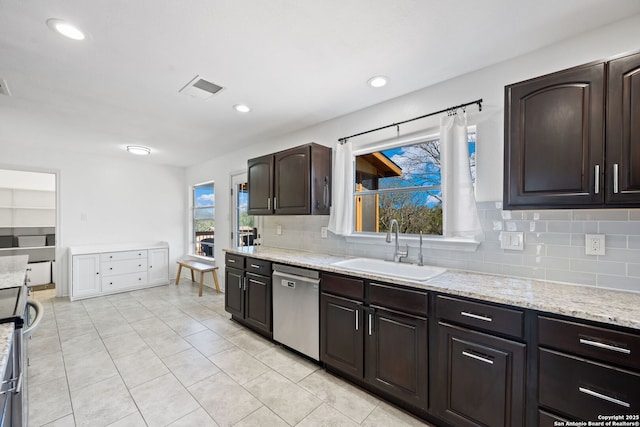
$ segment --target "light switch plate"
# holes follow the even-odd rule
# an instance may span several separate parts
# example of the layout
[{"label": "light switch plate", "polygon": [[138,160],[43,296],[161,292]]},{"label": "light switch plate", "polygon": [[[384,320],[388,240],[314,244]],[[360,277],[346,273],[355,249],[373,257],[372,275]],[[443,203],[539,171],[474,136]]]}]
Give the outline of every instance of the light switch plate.
[{"label": "light switch plate", "polygon": [[585,255],[605,255],[605,235],[597,234],[585,234]]},{"label": "light switch plate", "polygon": [[281,225],[277,225],[276,228],[276,234],[278,235],[282,235],[282,227]]},{"label": "light switch plate", "polygon": [[504,231],[500,233],[500,241],[502,250],[503,249],[524,251],[524,236],[523,232]]},{"label": "light switch plate", "polygon": [[321,228],[321,238],[325,238],[329,237],[327,235],[327,227],[323,226]]}]

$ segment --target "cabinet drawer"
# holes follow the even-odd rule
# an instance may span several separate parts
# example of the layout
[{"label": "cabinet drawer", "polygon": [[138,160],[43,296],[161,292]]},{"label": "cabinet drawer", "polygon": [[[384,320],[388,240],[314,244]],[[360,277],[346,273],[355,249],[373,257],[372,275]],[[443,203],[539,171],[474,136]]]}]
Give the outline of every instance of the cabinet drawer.
[{"label": "cabinet drawer", "polygon": [[147,250],[136,250],[132,251],[126,251],[116,252],[102,253],[100,256],[101,262],[111,261],[115,261],[129,259],[138,259],[147,258]]},{"label": "cabinet drawer", "polygon": [[541,427],[556,427],[560,425],[565,425],[569,420],[560,417],[550,413],[540,410],[538,412],[539,419],[538,426]]},{"label": "cabinet drawer", "polygon": [[272,262],[253,258],[247,258],[246,261],[245,269],[250,272],[261,275],[266,276],[271,276],[272,272]]},{"label": "cabinet drawer", "polygon": [[328,274],[322,274],[321,279],[321,287],[322,291],[362,301],[364,300],[364,280]]},{"label": "cabinet drawer", "polygon": [[539,404],[548,408],[585,421],[598,421],[598,415],[623,414],[640,414],[640,375],[627,371],[592,362],[572,356],[563,354],[551,350],[539,349]]},{"label": "cabinet drawer", "polygon": [[230,266],[239,269],[244,269],[245,265],[245,257],[243,256],[229,253],[225,253],[225,264],[226,266]]},{"label": "cabinet drawer", "polygon": [[522,311],[462,300],[441,295],[437,295],[436,308],[438,317],[466,325],[490,331],[501,333],[515,337],[523,338],[523,313]]},{"label": "cabinet drawer", "polygon": [[640,370],[640,336],[632,334],[583,324],[540,316],[538,320],[539,344],[557,349],[634,369]]},{"label": "cabinet drawer", "polygon": [[146,258],[142,259],[134,259],[118,261],[104,262],[101,263],[101,276],[106,277],[116,275],[132,273],[145,272],[147,271],[147,259]]},{"label": "cabinet drawer", "polygon": [[426,315],[428,314],[428,293],[423,291],[404,289],[388,285],[370,282],[369,285],[369,301],[371,305],[377,305],[412,313]]},{"label": "cabinet drawer", "polygon": [[121,288],[136,286],[143,284],[147,282],[147,273],[145,272],[143,273],[134,273],[118,275],[116,276],[102,277],[101,282],[103,292],[107,292]]}]

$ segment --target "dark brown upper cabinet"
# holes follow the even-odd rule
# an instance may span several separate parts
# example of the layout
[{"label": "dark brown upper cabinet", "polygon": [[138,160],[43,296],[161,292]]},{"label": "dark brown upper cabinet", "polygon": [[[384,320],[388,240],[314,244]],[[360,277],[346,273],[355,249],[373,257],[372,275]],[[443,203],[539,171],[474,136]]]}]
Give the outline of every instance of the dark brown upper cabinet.
[{"label": "dark brown upper cabinet", "polygon": [[630,207],[640,205],[640,125],[631,119],[640,115],[640,54],[633,54],[606,62],[588,64],[511,85],[505,87],[504,209],[586,208],[605,207]]},{"label": "dark brown upper cabinet", "polygon": [[278,214],[282,215],[329,214],[331,198],[331,161],[332,153],[331,148],[314,143],[308,144],[257,158],[248,160],[248,175],[249,199],[248,214],[253,215],[263,215]]},{"label": "dark brown upper cabinet", "polygon": [[607,186],[607,203],[614,204],[640,206],[640,53],[609,61],[608,87],[606,157],[606,176],[611,177]]}]

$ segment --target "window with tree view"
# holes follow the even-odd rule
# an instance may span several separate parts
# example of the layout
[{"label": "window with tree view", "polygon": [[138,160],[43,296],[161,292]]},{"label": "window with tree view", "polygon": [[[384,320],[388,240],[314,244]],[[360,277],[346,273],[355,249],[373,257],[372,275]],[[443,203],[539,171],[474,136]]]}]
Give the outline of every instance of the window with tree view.
[{"label": "window with tree view", "polygon": [[200,255],[214,257],[215,208],[215,190],[213,181],[208,183],[201,184],[193,186],[193,229],[194,233],[193,240],[195,247],[194,253]]},{"label": "window with tree view", "polygon": [[[355,171],[356,169],[354,196],[355,232],[382,233],[387,232],[391,219],[397,219],[399,226],[399,232],[405,234],[417,234],[421,231],[428,235],[439,235],[443,234],[440,152],[440,143],[438,138],[408,145],[386,149],[356,156]],[[469,152],[470,172],[475,183],[475,133],[469,133]]]}]

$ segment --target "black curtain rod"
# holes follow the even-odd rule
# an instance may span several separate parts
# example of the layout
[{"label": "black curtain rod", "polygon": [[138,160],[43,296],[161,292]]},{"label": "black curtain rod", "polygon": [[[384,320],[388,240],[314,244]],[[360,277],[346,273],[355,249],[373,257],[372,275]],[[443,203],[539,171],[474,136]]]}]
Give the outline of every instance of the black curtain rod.
[{"label": "black curtain rod", "polygon": [[366,131],[359,133],[346,137],[341,138],[338,140],[341,144],[346,143],[349,139],[385,129],[392,127],[397,127],[403,124],[435,115],[447,112],[454,112],[458,109],[463,109],[470,105],[477,104],[480,112],[482,109],[482,105],[483,99],[480,99],[462,104],[444,109],[424,115],[406,120]]}]

